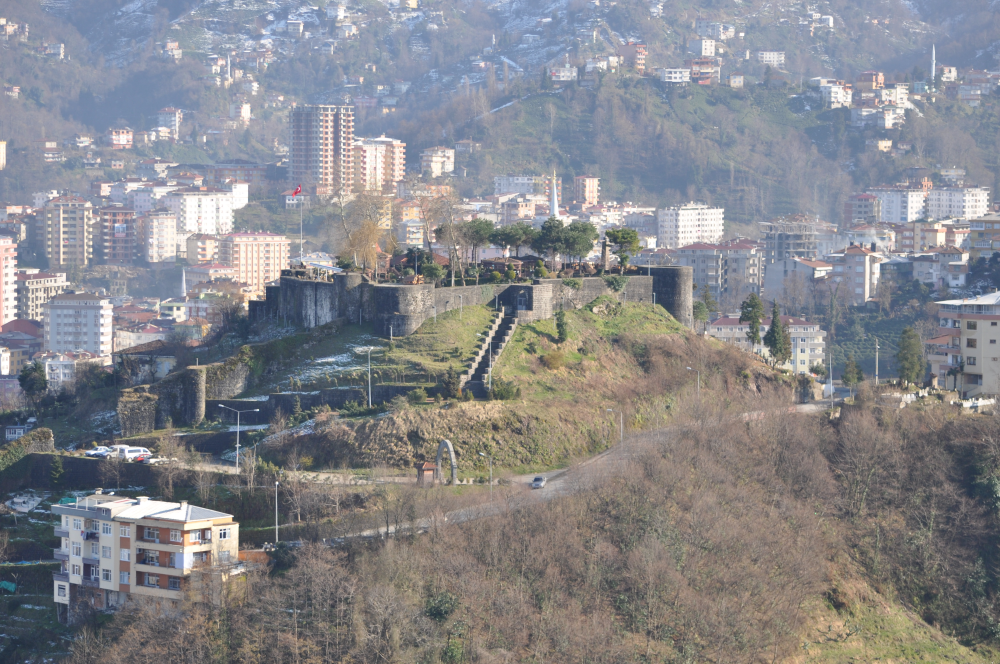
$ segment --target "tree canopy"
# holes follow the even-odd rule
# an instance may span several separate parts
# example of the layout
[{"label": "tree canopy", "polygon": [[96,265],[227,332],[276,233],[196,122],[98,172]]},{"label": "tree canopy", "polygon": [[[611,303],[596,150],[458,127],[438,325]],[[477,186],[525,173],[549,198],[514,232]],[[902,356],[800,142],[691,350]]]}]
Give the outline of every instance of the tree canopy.
[{"label": "tree canopy", "polygon": [[900,335],[896,357],[898,366],[899,377],[905,383],[917,383],[923,379],[925,371],[925,363],[923,355],[923,347],[918,334],[914,328],[906,327]]},{"label": "tree canopy", "polygon": [[783,324],[780,318],[780,310],[778,305],[775,301],[772,308],[771,319],[771,323],[763,339],[763,343],[768,349],[770,353],[772,362],[775,366],[783,364],[791,359],[792,353],[792,345],[788,330]]},{"label": "tree canopy", "polygon": [[764,316],[764,307],[763,303],[755,293],[751,293],[745,301],[741,304],[740,317],[740,322],[749,324],[746,333],[746,337],[752,346],[761,345],[760,327],[761,321]]},{"label": "tree canopy", "polygon": [[608,241],[617,247],[613,253],[618,257],[621,270],[623,274],[629,263],[630,256],[638,251],[640,246],[637,230],[629,228],[617,228],[606,230],[605,236]]}]

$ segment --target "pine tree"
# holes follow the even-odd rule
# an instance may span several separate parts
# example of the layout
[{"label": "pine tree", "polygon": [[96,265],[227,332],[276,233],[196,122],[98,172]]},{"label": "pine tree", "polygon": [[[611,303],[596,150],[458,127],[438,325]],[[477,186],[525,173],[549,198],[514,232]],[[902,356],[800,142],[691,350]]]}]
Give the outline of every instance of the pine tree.
[{"label": "pine tree", "polygon": [[564,343],[568,338],[568,325],[566,321],[565,312],[561,310],[556,313],[556,323],[558,344]]},{"label": "pine tree", "polygon": [[763,303],[755,293],[751,293],[747,299],[741,305],[740,323],[748,323],[748,328],[746,336],[751,345],[751,349],[756,346],[761,344],[760,327],[761,320],[764,316],[764,308]]},{"label": "pine tree", "polygon": [[791,356],[791,341],[787,330],[780,319],[780,310],[776,302],[772,306],[771,320],[771,324],[763,340],[764,345],[768,348],[771,356],[773,365],[776,366],[783,364],[789,360]]},{"label": "pine tree", "polygon": [[302,410],[301,403],[299,395],[295,395],[293,403],[293,416],[298,416],[302,414]]},{"label": "pine tree", "polygon": [[62,458],[59,456],[54,456],[50,466],[50,486],[54,488],[58,487],[61,483],[64,473],[64,468]]},{"label": "pine tree", "polygon": [[860,366],[855,360],[854,356],[850,355],[847,361],[841,378],[843,385],[848,386],[851,390],[865,379]]},{"label": "pine tree", "polygon": [[923,348],[918,333],[911,327],[907,327],[902,332],[899,339],[898,351],[896,357],[899,369],[899,377],[905,383],[917,383],[923,379],[925,371],[925,363],[923,355]]}]

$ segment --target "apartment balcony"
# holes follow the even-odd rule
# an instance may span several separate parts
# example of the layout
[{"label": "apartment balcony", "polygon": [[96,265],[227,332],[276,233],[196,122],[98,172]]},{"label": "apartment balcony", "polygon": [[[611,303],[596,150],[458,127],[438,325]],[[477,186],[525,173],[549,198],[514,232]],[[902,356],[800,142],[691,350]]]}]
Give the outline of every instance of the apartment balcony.
[{"label": "apartment balcony", "polygon": [[53,573],[53,581],[69,582],[69,573]]},{"label": "apartment balcony", "polygon": [[59,537],[69,537],[69,532],[67,528],[57,526],[54,529],[54,536]]},{"label": "apartment balcony", "polygon": [[95,578],[91,578],[83,577],[82,580],[82,586],[90,588],[95,588],[95,589],[100,587],[99,579]]},{"label": "apartment balcony", "polygon": [[53,549],[53,559],[61,561],[68,561],[69,557],[69,551],[62,549]]},{"label": "apartment balcony", "polygon": [[82,561],[86,564],[97,566],[101,565],[100,564],[100,559],[95,557],[83,556]]}]

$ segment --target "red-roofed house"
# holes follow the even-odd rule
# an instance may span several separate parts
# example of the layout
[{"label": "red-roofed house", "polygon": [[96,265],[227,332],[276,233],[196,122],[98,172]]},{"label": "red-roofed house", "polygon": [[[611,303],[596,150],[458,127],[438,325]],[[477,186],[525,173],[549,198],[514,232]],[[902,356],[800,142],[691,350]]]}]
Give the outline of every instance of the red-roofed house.
[{"label": "red-roofed house", "polygon": [[[792,358],[780,368],[790,369],[795,373],[808,373],[813,364],[823,364],[825,360],[825,341],[826,333],[817,325],[802,318],[787,316],[780,316],[782,323],[788,330],[792,343]],[[748,324],[739,320],[739,313],[725,316],[709,323],[706,331],[706,335],[728,343],[733,343],[745,350],[755,352],[765,357],[770,357],[766,347],[760,346],[752,347],[746,336]],[[760,335],[762,339],[771,325],[771,318],[765,318],[761,323]]]},{"label": "red-roofed house", "polygon": [[860,245],[852,245],[840,251],[826,255],[824,260],[834,266],[830,277],[836,282],[841,283],[848,288],[848,294],[855,305],[861,305],[873,298],[876,292],[880,274],[880,269],[879,265],[883,258],[880,254]]}]

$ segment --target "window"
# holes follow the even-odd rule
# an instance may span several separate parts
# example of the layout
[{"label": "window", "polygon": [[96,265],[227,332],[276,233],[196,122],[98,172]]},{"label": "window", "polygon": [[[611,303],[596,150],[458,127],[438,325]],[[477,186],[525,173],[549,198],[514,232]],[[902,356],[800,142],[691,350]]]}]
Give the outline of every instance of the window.
[{"label": "window", "polygon": [[76,530],[82,530],[83,528],[83,524],[82,520],[78,518],[74,518],[73,521],[73,529]]},{"label": "window", "polygon": [[973,338],[970,338],[966,340],[966,347],[969,348],[976,348],[977,346],[977,340]]},{"label": "window", "polygon": [[110,569],[101,569],[101,577],[102,581],[110,582],[112,578],[112,573]]},{"label": "window", "polygon": [[73,564],[71,567],[71,573],[75,575],[77,575],[81,574],[81,566],[78,564]]},{"label": "window", "polygon": [[230,539],[230,530],[227,526],[227,528],[219,528],[218,539],[221,540],[226,540]]},{"label": "window", "polygon": [[995,327],[999,324],[995,321],[992,321],[991,323],[991,327]]},{"label": "window", "polygon": [[58,584],[57,589],[57,597],[67,597],[67,588],[65,584]]},{"label": "window", "polygon": [[129,584],[130,582],[129,578],[130,574],[129,572],[120,572],[120,576],[119,580],[120,584]]},{"label": "window", "polygon": [[119,533],[120,537],[130,537],[130,525],[121,525],[119,529]]},{"label": "window", "polygon": [[976,358],[971,356],[967,356],[966,359],[966,364],[970,366],[975,366],[976,364]]},{"label": "window", "polygon": [[102,522],[102,535],[112,535],[112,524],[109,522]]},{"label": "window", "polygon": [[169,534],[170,542],[182,542],[182,535],[180,530],[175,530],[171,529]]},{"label": "window", "polygon": [[148,540],[159,540],[159,529],[151,527],[145,527],[144,538]]},{"label": "window", "polygon": [[92,542],[91,545],[91,557],[95,558],[98,557],[99,553],[99,544],[96,542]]},{"label": "window", "polygon": [[152,587],[158,587],[159,585],[158,581],[160,576],[146,573],[145,577],[145,585]]},{"label": "window", "polygon": [[977,321],[975,321],[969,320],[971,321],[967,321],[967,326],[966,326],[968,330],[976,330],[977,328]]},{"label": "window", "polygon": [[111,557],[111,547],[107,546],[103,546],[102,548],[102,552],[101,557],[103,558],[110,559]]},{"label": "window", "polygon": [[203,531],[203,541],[208,542],[212,540],[212,533],[211,529],[207,529]]},{"label": "window", "polygon": [[193,558],[194,562],[199,563],[204,563],[208,561],[208,552],[193,552]]},{"label": "window", "polygon": [[130,550],[128,549],[122,549],[120,552],[120,560],[123,561],[130,561]]},{"label": "window", "polygon": [[189,539],[192,543],[201,541],[201,531],[193,531],[189,533]]},{"label": "window", "polygon": [[169,578],[168,585],[169,590],[180,590],[180,579],[176,578]]},{"label": "window", "polygon": [[71,554],[75,557],[80,557],[82,554],[81,547],[81,543],[73,542],[71,545]]}]

